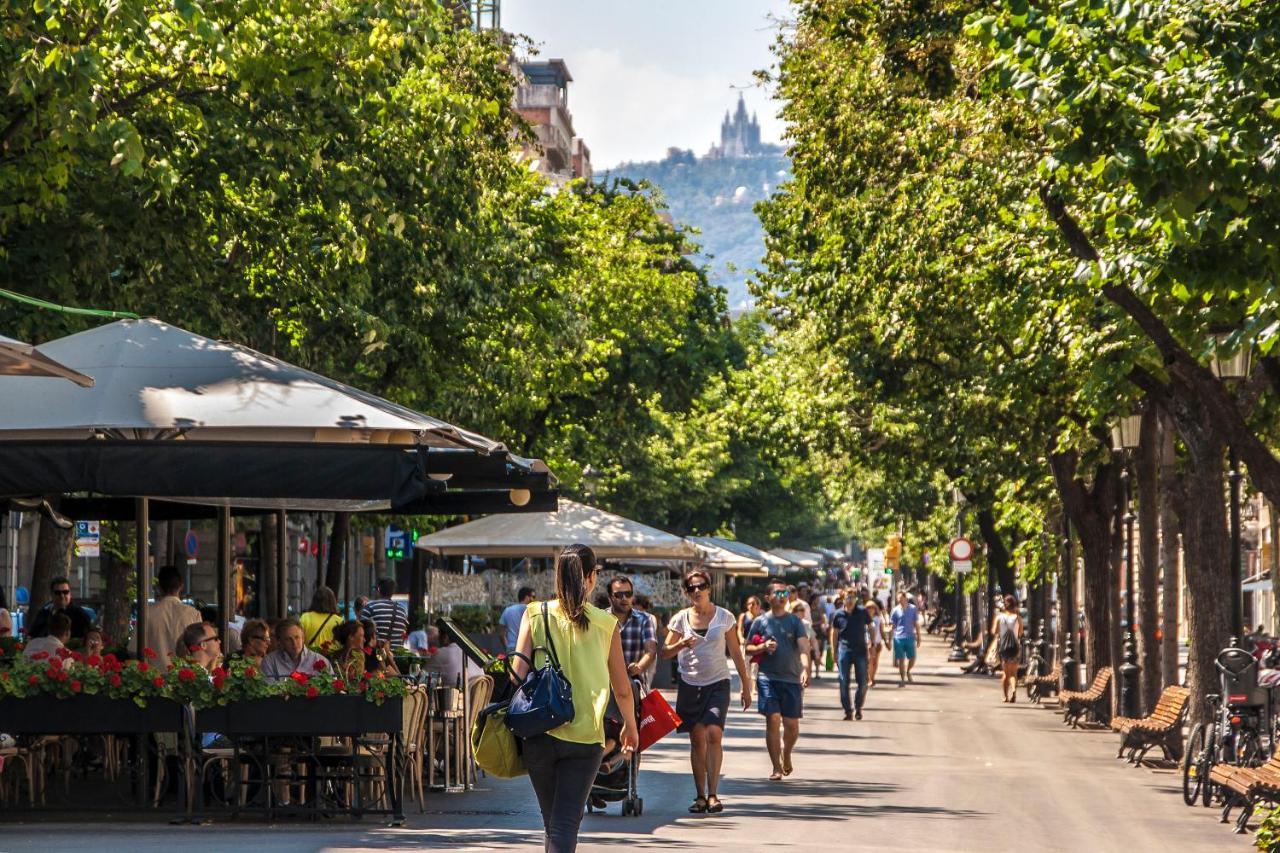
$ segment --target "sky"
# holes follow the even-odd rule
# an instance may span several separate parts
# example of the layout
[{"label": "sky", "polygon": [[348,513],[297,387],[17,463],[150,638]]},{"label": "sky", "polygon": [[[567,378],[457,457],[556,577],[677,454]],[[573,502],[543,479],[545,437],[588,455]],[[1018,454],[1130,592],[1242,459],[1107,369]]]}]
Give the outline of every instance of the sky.
[{"label": "sky", "polygon": [[505,30],[530,36],[541,59],[564,58],[573,78],[569,92],[569,105],[577,134],[585,139],[596,171],[624,162],[662,159],[669,146],[691,149],[701,156],[718,137],[725,110],[734,108],[741,91],[749,112],[757,111],[764,142],[779,142],[783,126],[776,116],[777,104],[756,82],[752,72],[773,65],[770,48],[788,14],[788,0],[652,0],[626,3],[607,0],[502,0],[502,25]]}]

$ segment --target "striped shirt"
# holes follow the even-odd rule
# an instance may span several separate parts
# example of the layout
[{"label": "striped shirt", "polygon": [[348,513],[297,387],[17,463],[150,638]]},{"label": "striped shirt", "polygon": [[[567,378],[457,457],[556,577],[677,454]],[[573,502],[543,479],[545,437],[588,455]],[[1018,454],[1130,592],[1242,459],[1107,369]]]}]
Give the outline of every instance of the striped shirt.
[{"label": "striped shirt", "polygon": [[376,599],[370,601],[361,612],[361,618],[372,619],[377,628],[378,640],[387,640],[393,645],[400,645],[408,632],[408,616],[400,606],[390,599]]}]

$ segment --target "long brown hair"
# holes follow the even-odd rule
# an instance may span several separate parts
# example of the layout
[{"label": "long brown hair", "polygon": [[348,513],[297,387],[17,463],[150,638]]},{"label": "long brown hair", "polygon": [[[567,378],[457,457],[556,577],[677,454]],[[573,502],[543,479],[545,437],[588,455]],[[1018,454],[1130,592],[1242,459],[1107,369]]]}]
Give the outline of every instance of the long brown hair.
[{"label": "long brown hair", "polygon": [[585,580],[595,569],[596,561],[594,553],[590,547],[578,543],[568,547],[559,555],[556,565],[556,594],[564,614],[568,618],[580,629],[587,628],[589,621],[584,609],[584,603],[587,592]]}]

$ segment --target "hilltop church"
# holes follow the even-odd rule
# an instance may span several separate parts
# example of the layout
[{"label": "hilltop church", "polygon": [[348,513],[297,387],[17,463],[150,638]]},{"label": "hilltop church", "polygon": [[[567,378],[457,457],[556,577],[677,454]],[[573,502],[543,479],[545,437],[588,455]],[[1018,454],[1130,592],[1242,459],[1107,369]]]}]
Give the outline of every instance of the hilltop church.
[{"label": "hilltop church", "polygon": [[713,145],[708,153],[708,157],[716,159],[735,159],[756,156],[765,153],[766,149],[761,142],[760,128],[755,113],[748,117],[744,99],[740,92],[738,106],[732,116],[727,110],[721,128],[721,140],[719,145]]}]

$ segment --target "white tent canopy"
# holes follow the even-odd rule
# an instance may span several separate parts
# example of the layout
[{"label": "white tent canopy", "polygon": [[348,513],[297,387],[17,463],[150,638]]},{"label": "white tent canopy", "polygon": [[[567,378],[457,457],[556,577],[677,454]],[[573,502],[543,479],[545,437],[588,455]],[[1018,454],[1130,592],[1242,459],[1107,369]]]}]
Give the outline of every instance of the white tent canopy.
[{"label": "white tent canopy", "polygon": [[817,568],[824,564],[824,554],[789,548],[776,548],[771,552],[776,556],[780,557],[799,567],[808,569]]},{"label": "white tent canopy", "polygon": [[0,376],[12,376],[50,378],[57,378],[69,380],[83,387],[92,387],[94,380],[49,358],[34,346],[0,335]]},{"label": "white tent canopy", "polygon": [[700,565],[705,568],[720,571],[730,575],[749,575],[764,576],[768,574],[765,564],[761,561],[698,538],[694,543],[702,555]]},{"label": "white tent canopy", "polygon": [[642,558],[699,560],[699,550],[682,538],[602,510],[561,498],[557,512],[514,514],[496,514],[420,537],[416,547],[446,555],[473,555],[492,557],[554,556],[570,544],[582,544],[591,547],[598,558]]},{"label": "white tent canopy", "polygon": [[780,573],[791,563],[773,554],[738,541],[726,539],[719,537],[689,537],[690,541],[701,547],[715,547],[757,562],[771,572]]},{"label": "white tent canopy", "polygon": [[487,453],[504,450],[503,445],[455,426],[237,344],[212,340],[154,319],[123,320],[49,342],[39,349],[44,355],[95,380],[93,388],[83,388],[59,381],[0,376],[0,440],[73,439],[107,436],[132,439],[175,438],[198,440],[381,444],[466,449]]}]

